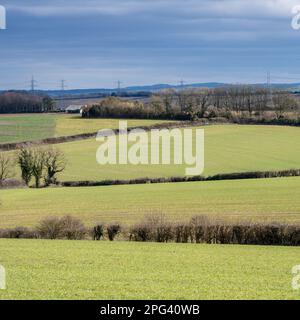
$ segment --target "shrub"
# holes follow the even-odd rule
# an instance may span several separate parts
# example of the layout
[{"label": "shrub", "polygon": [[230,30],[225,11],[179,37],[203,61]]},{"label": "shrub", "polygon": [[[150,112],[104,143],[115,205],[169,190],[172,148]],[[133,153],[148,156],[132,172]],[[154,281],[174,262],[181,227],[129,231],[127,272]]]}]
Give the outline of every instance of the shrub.
[{"label": "shrub", "polygon": [[37,231],[40,237],[46,239],[59,239],[78,240],[83,239],[86,233],[86,229],[79,219],[74,218],[69,216],[66,216],[61,218],[54,217],[50,217],[45,219],[40,222],[37,228]]},{"label": "shrub", "polygon": [[193,242],[192,226],[189,224],[182,224],[178,223],[173,226],[174,238],[175,242],[180,243],[188,243],[189,241]]},{"label": "shrub", "polygon": [[86,232],[86,230],[84,226],[79,219],[71,217],[72,216],[66,216],[60,219],[61,228],[61,232],[60,233],[61,237],[70,240],[79,240],[84,239]]},{"label": "shrub", "polygon": [[113,241],[118,234],[119,234],[121,230],[121,226],[118,224],[112,224],[108,226],[107,227],[107,231],[108,237],[110,241]]},{"label": "shrub", "polygon": [[167,242],[173,239],[174,234],[173,233],[173,229],[171,224],[168,220],[166,216],[163,214],[150,214],[145,216],[144,220],[144,224],[148,226],[152,232],[152,237],[154,241],[159,242]]},{"label": "shrub", "polygon": [[97,225],[93,227],[92,232],[92,236],[93,240],[99,241],[104,235],[104,225],[102,224],[97,224]]},{"label": "shrub", "polygon": [[205,215],[199,215],[192,217],[190,221],[191,231],[192,236],[191,237],[191,241],[195,241],[197,243],[205,242],[206,230],[208,225],[212,224],[212,218],[209,217]]},{"label": "shrub", "polygon": [[144,242],[153,240],[152,234],[153,236],[153,230],[147,225],[143,223],[133,226],[130,230],[130,242],[131,240],[138,241],[142,241]]},{"label": "shrub", "polygon": [[24,227],[15,227],[17,228],[9,229],[1,229],[0,232],[0,238],[23,239],[30,239],[37,238],[37,234],[34,231]]},{"label": "shrub", "polygon": [[56,217],[48,217],[41,221],[37,227],[37,231],[40,237],[44,239],[57,239],[61,237],[62,227],[60,219]]}]

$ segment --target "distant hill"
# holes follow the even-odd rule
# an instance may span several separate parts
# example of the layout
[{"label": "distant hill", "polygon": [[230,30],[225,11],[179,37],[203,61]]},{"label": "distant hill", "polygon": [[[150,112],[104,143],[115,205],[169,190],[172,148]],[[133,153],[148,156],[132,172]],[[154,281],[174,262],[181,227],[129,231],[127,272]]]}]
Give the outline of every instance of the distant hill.
[{"label": "distant hill", "polygon": [[[212,88],[210,89],[227,86],[233,85],[232,84],[216,82],[208,82],[206,83],[195,83],[180,85],[164,84],[160,84],[137,86],[131,86],[122,88],[120,92],[117,88],[106,88],[84,89],[74,89],[62,91],[60,90],[42,90],[36,91],[37,94],[48,95],[54,98],[60,98],[63,94],[65,98],[70,97],[79,96],[82,98],[97,98],[103,96],[110,95],[114,93],[118,93],[124,96],[128,95],[129,96],[147,96],[147,94],[165,89],[196,88]],[[300,83],[278,83],[276,84],[272,84],[273,88],[283,89],[291,91],[300,91]],[[266,83],[257,83],[251,85],[256,86],[266,87]],[[0,91],[0,93],[4,91]]]}]

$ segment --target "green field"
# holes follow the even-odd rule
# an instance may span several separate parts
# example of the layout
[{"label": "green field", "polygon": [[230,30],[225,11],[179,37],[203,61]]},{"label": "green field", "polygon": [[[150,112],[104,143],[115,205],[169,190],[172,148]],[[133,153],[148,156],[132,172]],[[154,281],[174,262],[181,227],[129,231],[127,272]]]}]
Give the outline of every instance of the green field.
[{"label": "green field", "polygon": [[[220,173],[273,170],[295,169],[300,168],[300,143],[299,138],[300,128],[293,127],[271,126],[239,125],[213,125],[204,127],[205,133],[205,169],[203,174],[207,176]],[[101,143],[96,141],[96,139],[87,139],[78,141],[65,143],[57,145],[65,154],[67,161],[67,165],[66,170],[58,177],[62,181],[68,181],[89,180],[96,181],[108,179],[129,179],[145,177],[160,177],[181,176],[185,175],[185,165],[138,165],[101,165],[96,162],[96,152]],[[113,127],[118,125],[118,120],[104,120],[95,120],[96,122],[100,121],[102,126]],[[132,126],[147,123],[133,121],[128,124]],[[80,124],[87,120],[73,119],[74,122],[79,121]],[[17,178],[19,176],[18,169],[16,171]],[[89,130],[96,129],[91,126]],[[66,123],[65,119],[62,123]]]},{"label": "green field", "polygon": [[[235,125],[214,125],[205,127],[205,175],[262,170],[278,170],[296,168],[300,168],[300,139],[299,141],[300,128],[273,126]],[[61,175],[60,179],[69,181],[78,180],[128,179],[132,178],[147,177],[180,176],[185,175],[185,166],[178,165],[99,165],[96,161],[96,153],[97,149],[101,144],[94,139],[61,144],[59,146],[65,153],[68,160],[68,165],[66,171]]]},{"label": "green field", "polygon": [[112,222],[117,221],[123,224],[130,224],[141,220],[145,213],[156,213],[161,212],[167,214],[174,220],[186,219],[196,214],[211,214],[230,220],[258,220],[300,222],[300,177],[288,178],[245,180],[177,183],[98,187],[62,188],[2,190],[0,194],[1,205],[0,210],[1,219],[0,227],[10,227],[19,225],[32,226],[44,217],[57,215],[61,216],[68,214],[79,217],[84,222],[90,225],[100,221]]},{"label": "green field", "polygon": [[[114,128],[118,128],[118,119],[83,119],[78,115],[56,114],[16,114],[14,115],[0,115],[0,143],[5,143],[27,141],[32,141],[46,138],[64,136],[95,132],[101,129]],[[128,120],[129,126],[135,127],[136,126],[151,125],[162,122],[164,121],[148,120]]]},{"label": "green field", "polygon": [[[7,290],[0,290],[0,299],[300,299],[300,291],[291,289],[292,267],[300,264],[299,248],[291,247],[177,244],[116,242],[23,240],[12,240],[0,239],[0,264],[7,269]],[[148,213],[165,213],[173,222],[185,220],[196,214],[210,215],[228,221],[258,221],[300,223],[300,177],[288,178],[237,180],[113,186],[102,187],[56,188],[0,190],[0,229],[19,226],[32,227],[45,217],[71,215],[80,219],[88,226],[101,222],[119,222],[126,227],[138,222]],[[205,175],[233,172],[300,168],[300,155],[299,128],[274,126],[213,125],[205,127]],[[97,165],[95,157],[99,142],[91,139],[56,145],[65,152],[68,163],[66,171],[60,176],[60,180],[87,180],[122,179],[184,175],[184,166],[103,166]],[[113,128],[118,126],[118,120],[84,120],[69,115],[36,115],[36,125],[28,125],[28,130],[17,137],[1,135],[0,142],[38,139],[42,137],[65,135],[95,131],[102,128]],[[130,126],[144,125],[151,122],[129,122]],[[32,115],[27,121],[34,121]]]},{"label": "green field", "polygon": [[6,267],[7,279],[7,290],[0,290],[0,299],[186,299],[300,299],[300,292],[291,288],[292,277],[291,268],[299,263],[299,248],[286,247],[204,245],[180,244],[159,244],[118,242],[64,241],[20,240],[0,240],[0,264]]},{"label": "green field", "polygon": [[42,139],[55,136],[55,116],[50,115],[28,114],[23,114],[21,115],[0,115],[0,143],[5,143],[25,141]]}]

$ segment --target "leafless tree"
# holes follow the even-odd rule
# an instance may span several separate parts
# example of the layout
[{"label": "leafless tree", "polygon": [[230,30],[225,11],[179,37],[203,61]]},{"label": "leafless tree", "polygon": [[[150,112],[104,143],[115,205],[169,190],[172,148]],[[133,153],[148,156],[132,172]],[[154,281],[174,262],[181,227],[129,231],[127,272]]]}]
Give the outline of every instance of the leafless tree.
[{"label": "leafless tree", "polygon": [[196,96],[196,103],[197,117],[202,118],[204,117],[205,113],[207,110],[210,103],[211,93],[211,91],[209,90],[201,90]]},{"label": "leafless tree", "polygon": [[24,147],[25,148],[21,148],[18,155],[18,163],[20,167],[21,171],[22,178],[26,185],[28,186],[31,180],[33,174],[32,169],[32,150]]},{"label": "leafless tree", "polygon": [[46,171],[45,176],[45,181],[46,185],[49,185],[53,183],[56,183],[57,179],[56,175],[64,170],[66,166],[66,160],[64,155],[62,151],[58,149],[49,148],[45,153],[44,160],[44,166]]},{"label": "leafless tree", "polygon": [[161,94],[162,99],[164,104],[165,110],[165,111],[167,114],[171,114],[172,112],[174,96],[175,96],[175,91],[171,89],[167,89],[169,90],[164,90]]},{"label": "leafless tree", "polygon": [[45,159],[46,151],[43,149],[36,149],[32,150],[32,174],[35,179],[35,187],[38,188],[40,187],[40,182],[43,176],[43,171],[45,163]]},{"label": "leafless tree", "polygon": [[293,100],[290,95],[286,93],[282,92],[283,93],[280,92],[273,95],[273,101],[275,112],[277,119],[285,118],[284,117],[285,113],[294,109],[296,109],[297,105],[297,104],[294,98]]},{"label": "leafless tree", "polygon": [[13,167],[14,169],[14,161],[12,156],[6,153],[2,152],[0,154],[0,181],[3,181],[7,179],[12,177],[14,172]]}]

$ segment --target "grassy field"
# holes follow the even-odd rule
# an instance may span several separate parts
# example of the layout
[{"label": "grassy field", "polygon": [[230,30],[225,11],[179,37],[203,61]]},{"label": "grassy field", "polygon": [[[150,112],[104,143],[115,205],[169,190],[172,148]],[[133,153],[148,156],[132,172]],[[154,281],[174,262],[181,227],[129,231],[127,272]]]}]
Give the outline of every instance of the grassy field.
[{"label": "grassy field", "polygon": [[126,224],[130,224],[140,220],[147,213],[157,213],[162,212],[170,216],[174,220],[180,220],[188,218],[196,214],[209,214],[233,220],[258,220],[300,222],[300,177],[288,178],[245,180],[157,184],[113,186],[105,187],[30,189],[2,190],[0,194],[0,214],[1,218],[0,227],[10,227],[19,225],[32,226],[44,217],[56,215],[60,216],[68,214],[76,216],[89,225],[101,221],[111,222],[116,221]]},{"label": "grassy field", "polygon": [[19,142],[19,141],[36,140],[55,136],[55,116],[49,115],[32,114],[23,115],[0,115],[0,143]]},{"label": "grassy field", "polygon": [[[101,129],[114,128],[118,128],[118,119],[83,119],[78,115],[56,114],[16,114],[14,115],[0,115],[0,143],[4,143],[26,141],[37,140],[51,137],[55,137],[79,134],[84,133],[96,132]],[[134,126],[152,125],[159,122],[160,123],[164,121],[148,120],[128,120],[129,126],[136,127]]]},{"label": "grassy field", "polygon": [[[0,299],[300,299],[300,291],[291,289],[292,267],[299,264],[299,248],[285,247],[140,243],[119,242],[18,240],[0,239],[0,264],[7,269],[7,290],[0,290]],[[80,218],[88,227],[98,222],[118,222],[124,225],[130,225],[141,220],[146,213],[164,213],[174,221],[187,219],[196,214],[212,215],[230,221],[272,221],[300,223],[300,177],[286,178],[221,181],[113,186],[105,187],[27,189],[0,190],[0,228],[20,226],[34,227],[44,217],[70,215]],[[205,127],[205,175],[229,172],[300,168],[300,158],[299,127],[217,125]],[[68,163],[67,169],[60,178],[64,180],[84,180],[125,179],[141,177],[184,175],[184,166],[98,166],[95,157],[99,143],[93,139],[57,145],[65,152]],[[53,136],[67,135],[95,131],[102,128],[114,128],[118,126],[118,120],[83,120],[67,115],[39,115],[27,117],[22,115],[19,120],[24,122],[18,132],[8,121],[14,122],[18,117],[0,117],[0,142],[38,139]],[[133,122],[129,126],[146,125],[154,122]]]},{"label": "grassy field", "polygon": [[[205,166],[204,175],[211,175],[221,173],[226,173],[252,171],[293,169],[300,167],[300,143],[298,137],[300,132],[300,128],[293,127],[271,126],[239,125],[214,125],[205,127]],[[72,142],[57,145],[65,154],[67,161],[67,165],[66,169],[58,178],[63,181],[90,180],[119,179],[129,179],[145,177],[158,177],[181,176],[185,175],[185,165],[108,165],[101,165],[96,162],[96,152],[101,143],[96,141],[96,139],[89,139]],[[75,125],[65,126],[64,130],[75,130],[77,120],[80,127],[83,121],[95,121],[95,123],[84,130],[96,130],[96,127],[100,128],[109,127],[113,128],[118,126],[118,120],[86,120],[76,119],[71,117],[69,121]],[[130,126],[150,124],[153,122],[141,122],[137,121],[128,122]],[[60,123],[65,125],[68,123],[67,118],[61,117],[65,119]],[[15,176],[19,176],[18,169]]]},{"label": "grassy field", "polygon": [[299,264],[299,248],[287,247],[241,246],[174,244],[162,244],[117,242],[111,243],[106,242],[76,241],[8,240],[0,240],[0,264],[6,267],[7,277],[7,290],[0,290],[0,299],[201,299],[300,299],[300,292],[291,288],[292,277],[291,270],[293,266]]},{"label": "grassy field", "polygon": [[[233,125],[215,125],[205,127],[205,175],[224,173],[264,170],[272,170],[298,168],[300,167],[300,142],[299,140],[300,128],[275,126]],[[96,161],[96,152],[101,143],[92,139],[66,143],[58,146],[65,152],[68,163],[66,171],[60,176],[61,180],[92,180],[115,179],[126,179],[144,177],[180,176],[185,175],[185,166],[179,165],[99,165]]]}]

